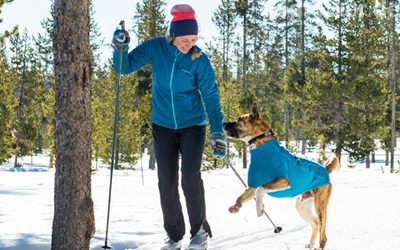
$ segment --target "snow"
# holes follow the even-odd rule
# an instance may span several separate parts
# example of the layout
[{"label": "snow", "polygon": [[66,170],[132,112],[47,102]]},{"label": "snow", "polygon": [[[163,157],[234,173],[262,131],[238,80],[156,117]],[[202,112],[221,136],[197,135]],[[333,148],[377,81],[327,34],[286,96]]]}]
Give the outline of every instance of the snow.
[{"label": "snow", "polygon": [[[389,168],[384,165],[384,153],[380,150],[377,154],[377,163],[372,164],[371,169],[365,169],[365,163],[357,163],[355,168],[347,168],[348,163],[345,159],[341,169],[332,173],[333,192],[328,209],[327,233],[328,241],[325,250],[384,249],[399,249],[400,239],[400,201],[399,197],[400,185],[400,174],[389,174]],[[255,202],[249,200],[238,214],[229,214],[228,208],[245,189],[231,169],[221,169],[202,173],[206,191],[207,215],[214,235],[209,242],[209,250],[258,250],[271,249],[276,250],[303,249],[311,234],[311,227],[299,217],[294,206],[294,199],[278,199],[267,196],[264,199],[265,209],[275,225],[284,228],[280,234],[275,234],[273,226],[266,216],[258,218],[256,214]],[[41,250],[50,249],[53,213],[54,169],[47,169],[49,158],[43,155],[18,159],[25,166],[19,171],[12,167],[12,162],[0,166],[0,250]],[[144,186],[142,182],[142,172],[139,164],[136,170],[124,170],[114,171],[108,245],[117,250],[131,249],[144,250],[158,249],[166,236],[164,231],[158,191],[156,171],[143,169]],[[89,249],[103,249],[105,237],[110,170],[103,166],[92,177],[92,193],[95,206],[96,232]],[[235,168],[245,180],[248,171],[241,168],[241,160],[235,159]],[[186,216],[187,232],[182,245],[187,246],[190,238],[188,220]],[[399,167],[397,161],[400,157],[399,150],[396,156],[396,171]],[[184,195],[181,194],[182,205],[185,206]],[[147,167],[147,155],[142,164]],[[307,153],[307,157],[312,158],[312,153]]]}]

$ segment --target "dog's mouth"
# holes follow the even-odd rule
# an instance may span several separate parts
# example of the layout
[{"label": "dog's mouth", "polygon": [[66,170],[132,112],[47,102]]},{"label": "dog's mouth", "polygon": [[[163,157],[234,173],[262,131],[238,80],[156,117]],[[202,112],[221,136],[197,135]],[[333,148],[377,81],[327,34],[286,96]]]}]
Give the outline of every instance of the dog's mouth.
[{"label": "dog's mouth", "polygon": [[235,132],[233,131],[226,131],[226,134],[228,138],[232,138],[237,139],[238,137],[236,130]]}]

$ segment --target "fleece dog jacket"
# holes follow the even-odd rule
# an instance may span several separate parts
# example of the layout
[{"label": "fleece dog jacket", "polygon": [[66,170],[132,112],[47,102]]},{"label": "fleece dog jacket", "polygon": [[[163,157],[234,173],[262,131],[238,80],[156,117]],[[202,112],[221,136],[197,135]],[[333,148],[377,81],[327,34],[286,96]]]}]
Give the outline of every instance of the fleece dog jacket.
[{"label": "fleece dog jacket", "polygon": [[268,195],[278,198],[293,197],[322,186],[330,184],[330,180],[328,170],[321,165],[306,159],[297,157],[291,154],[274,139],[257,148],[250,151],[251,157],[251,161],[248,172],[248,186],[255,188],[255,189],[278,178],[287,178],[291,186],[289,189],[268,193]]}]

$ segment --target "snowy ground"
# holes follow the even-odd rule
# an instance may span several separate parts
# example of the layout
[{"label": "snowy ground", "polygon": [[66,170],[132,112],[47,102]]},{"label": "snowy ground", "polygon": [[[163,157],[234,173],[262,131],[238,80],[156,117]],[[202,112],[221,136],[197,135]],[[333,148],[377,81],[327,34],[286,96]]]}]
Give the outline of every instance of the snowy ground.
[{"label": "snowy ground", "polygon": [[[377,161],[369,170],[365,169],[365,164],[359,164],[354,168],[348,168],[345,160],[340,171],[332,173],[333,192],[328,211],[327,236],[328,236],[327,250],[364,250],[399,249],[400,241],[400,174],[389,174],[389,168],[384,166],[384,152],[378,152]],[[208,217],[214,236],[209,242],[209,250],[286,250],[303,249],[311,234],[310,226],[299,217],[294,206],[294,199],[278,199],[267,196],[264,200],[266,211],[277,226],[283,227],[281,234],[274,234],[272,225],[265,216],[258,218],[256,214],[255,203],[251,201],[245,205],[239,213],[234,215],[228,212],[228,208],[244,190],[242,185],[231,169],[224,169],[202,173],[205,185]],[[53,212],[54,170],[47,169],[49,158],[42,155],[32,158],[28,157],[20,160],[24,165],[23,172],[16,172],[11,163],[0,166],[0,249],[9,250],[50,250]],[[165,238],[159,201],[156,172],[144,169],[144,186],[142,182],[142,172],[139,166],[137,170],[122,171],[114,171],[111,214],[108,243],[115,250],[131,249],[144,250],[157,250]],[[110,172],[106,167],[100,169],[92,178],[97,232],[91,242],[91,249],[101,250],[104,245]],[[237,163],[236,168],[246,180],[246,171]],[[182,244],[186,247],[190,241],[188,232]],[[400,159],[400,151],[397,152],[396,161]],[[146,158],[143,165],[147,166]],[[396,162],[396,171],[399,166]]]}]

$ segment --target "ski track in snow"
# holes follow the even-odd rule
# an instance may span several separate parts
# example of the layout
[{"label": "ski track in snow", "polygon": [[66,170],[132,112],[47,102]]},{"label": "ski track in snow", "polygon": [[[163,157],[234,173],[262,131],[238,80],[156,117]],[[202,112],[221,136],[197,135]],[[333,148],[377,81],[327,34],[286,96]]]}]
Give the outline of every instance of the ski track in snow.
[{"label": "ski track in snow", "polygon": [[[399,197],[400,185],[400,174],[388,174],[389,170],[383,163],[384,155],[381,151],[377,160],[368,171],[361,162],[353,169],[344,166],[338,171],[332,173],[333,192],[328,209],[327,233],[328,241],[325,250],[361,250],[399,249],[400,241],[400,201]],[[231,169],[202,172],[206,192],[207,216],[214,236],[209,241],[209,250],[302,250],[311,235],[311,227],[299,217],[295,208],[295,199],[278,199],[267,196],[264,199],[265,210],[275,224],[284,228],[280,234],[275,234],[273,226],[266,216],[258,218],[256,214],[255,201],[248,201],[238,214],[229,214],[228,208],[245,189],[242,184]],[[47,169],[48,157],[41,155],[33,158],[33,164],[29,156],[20,160],[24,165],[24,169],[13,169],[11,162],[0,166],[0,250],[43,250],[50,249],[52,228],[54,188],[54,169]],[[112,191],[108,245],[117,250],[158,250],[166,236],[163,228],[162,215],[159,201],[158,184],[156,171],[144,169],[144,186],[142,182],[142,172],[139,165],[136,170],[122,170],[114,171]],[[96,234],[92,240],[90,249],[103,249],[105,241],[108,196],[110,172],[107,168],[100,168],[98,172],[92,176],[92,194],[94,202],[96,225]],[[184,196],[181,191],[181,201],[183,206],[187,228],[183,246],[187,246],[190,240],[188,220],[186,212]],[[242,169],[240,160],[236,160],[235,168],[246,181],[247,170]],[[381,166],[386,171],[382,175]],[[142,161],[147,164],[146,158]],[[397,154],[396,161],[400,158]]]}]

